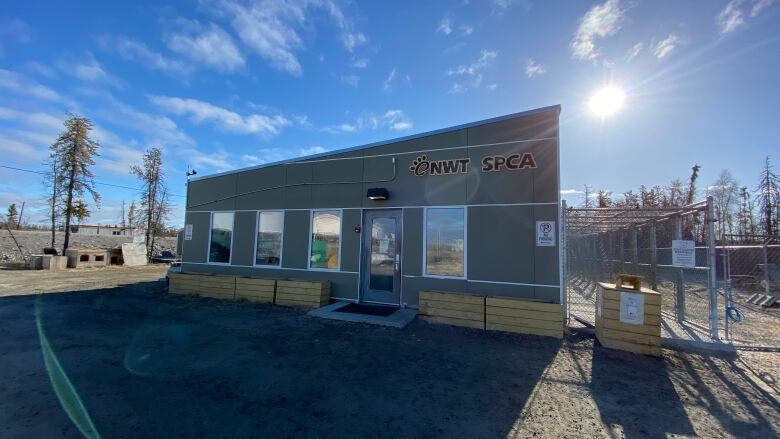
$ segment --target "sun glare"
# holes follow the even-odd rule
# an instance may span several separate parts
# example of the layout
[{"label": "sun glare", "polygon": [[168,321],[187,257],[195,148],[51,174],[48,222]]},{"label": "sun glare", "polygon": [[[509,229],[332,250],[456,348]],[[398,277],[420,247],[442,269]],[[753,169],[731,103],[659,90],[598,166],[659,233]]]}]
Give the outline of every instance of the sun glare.
[{"label": "sun glare", "polygon": [[589,107],[592,113],[598,116],[603,117],[609,116],[616,113],[623,107],[625,100],[625,93],[620,87],[612,86],[607,86],[594,93],[589,102]]}]

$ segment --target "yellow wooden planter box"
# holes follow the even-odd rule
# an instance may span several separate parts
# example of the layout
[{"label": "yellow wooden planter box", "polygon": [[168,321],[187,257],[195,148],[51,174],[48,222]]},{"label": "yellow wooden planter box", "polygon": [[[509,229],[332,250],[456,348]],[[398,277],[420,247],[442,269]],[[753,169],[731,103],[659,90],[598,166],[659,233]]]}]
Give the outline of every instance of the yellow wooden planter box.
[{"label": "yellow wooden planter box", "polygon": [[[601,289],[598,293],[595,326],[596,337],[603,347],[618,349],[643,354],[657,356],[661,356],[661,313],[662,295],[655,291],[641,287],[641,277],[622,275],[616,279],[616,284],[599,283]],[[636,298],[641,296],[643,303],[640,310],[638,304],[623,303],[623,320],[621,320],[621,295],[627,302],[632,297]],[[627,306],[633,306],[632,310],[628,310]],[[641,323],[636,322],[641,319]]]},{"label": "yellow wooden planter box", "polygon": [[222,299],[235,299],[236,278],[233,276],[181,273],[169,273],[170,282],[169,287],[169,292],[173,293],[188,294],[196,294],[200,296]]},{"label": "yellow wooden planter box", "polygon": [[276,287],[276,279],[266,279],[242,277],[236,277],[235,296],[236,299],[244,299],[255,302],[274,303]]},{"label": "yellow wooden planter box", "polygon": [[485,296],[475,294],[443,292],[439,291],[421,291],[419,295],[419,306],[418,315],[424,320],[451,325],[485,329]]},{"label": "yellow wooden planter box", "polygon": [[276,283],[276,291],[274,303],[278,305],[317,308],[324,306],[330,303],[330,281],[279,280]]},{"label": "yellow wooden planter box", "polygon": [[503,297],[487,297],[485,304],[485,321],[487,330],[493,330],[562,338],[564,333],[563,309],[561,304],[546,303],[524,299]]}]

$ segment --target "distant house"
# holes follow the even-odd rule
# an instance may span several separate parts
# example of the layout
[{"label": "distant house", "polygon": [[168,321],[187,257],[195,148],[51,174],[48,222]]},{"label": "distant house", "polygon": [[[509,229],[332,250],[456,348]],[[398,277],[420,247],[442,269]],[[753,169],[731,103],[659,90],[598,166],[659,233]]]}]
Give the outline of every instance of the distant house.
[{"label": "distant house", "polygon": [[101,225],[70,225],[71,233],[95,235],[132,236],[132,229],[128,227]]}]

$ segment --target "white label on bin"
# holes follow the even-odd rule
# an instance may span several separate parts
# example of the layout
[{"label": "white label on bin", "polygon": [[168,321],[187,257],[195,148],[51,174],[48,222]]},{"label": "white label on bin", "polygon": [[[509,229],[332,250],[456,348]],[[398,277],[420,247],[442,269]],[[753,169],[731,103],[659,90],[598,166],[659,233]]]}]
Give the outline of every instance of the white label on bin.
[{"label": "white label on bin", "polygon": [[642,294],[621,291],[620,302],[620,321],[624,323],[635,324],[639,325],[643,324],[644,308],[644,295]]},{"label": "white label on bin", "polygon": [[672,240],[672,264],[674,267],[689,268],[695,268],[695,243],[691,240]]},{"label": "white label on bin", "polygon": [[555,246],[555,221],[536,221],[536,246]]}]

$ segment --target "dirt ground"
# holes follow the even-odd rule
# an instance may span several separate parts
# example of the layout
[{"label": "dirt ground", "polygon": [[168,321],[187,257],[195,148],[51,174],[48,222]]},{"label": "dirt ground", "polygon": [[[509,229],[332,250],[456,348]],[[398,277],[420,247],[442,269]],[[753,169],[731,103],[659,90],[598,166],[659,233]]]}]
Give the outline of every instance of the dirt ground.
[{"label": "dirt ground", "polygon": [[52,272],[41,270],[0,270],[0,296],[38,293],[43,292],[54,292],[75,291],[114,287],[120,285],[156,281],[166,276],[168,264],[153,264],[139,267],[111,266],[100,268],[70,269],[57,272]]},{"label": "dirt ground", "polygon": [[607,350],[597,346],[588,334],[571,335],[564,341],[435,325],[416,320],[403,330],[314,318],[294,309],[164,294],[160,282],[146,282],[114,289],[0,297],[0,437],[81,437],[80,429],[93,437],[116,438],[191,437],[297,437],[320,438],[369,437],[472,437],[476,438],[531,437],[777,437],[780,432],[780,390],[776,381],[778,369],[761,368],[778,362],[778,352],[744,352],[737,356],[709,356],[668,351],[660,359]]}]

